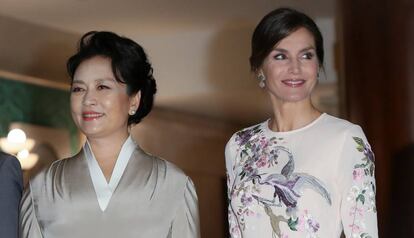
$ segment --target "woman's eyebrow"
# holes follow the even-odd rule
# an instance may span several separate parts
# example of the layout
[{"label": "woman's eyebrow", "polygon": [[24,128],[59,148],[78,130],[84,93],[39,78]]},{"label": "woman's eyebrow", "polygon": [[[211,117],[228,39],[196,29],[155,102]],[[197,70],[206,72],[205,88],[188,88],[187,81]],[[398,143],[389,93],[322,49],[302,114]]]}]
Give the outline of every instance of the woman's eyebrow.
[{"label": "woman's eyebrow", "polygon": [[[284,53],[287,53],[288,51],[288,50],[281,48],[280,48],[277,47],[272,50],[280,52]],[[307,47],[299,51],[300,52],[302,52],[310,50],[315,50],[315,48],[316,47],[310,46],[308,47]]]}]

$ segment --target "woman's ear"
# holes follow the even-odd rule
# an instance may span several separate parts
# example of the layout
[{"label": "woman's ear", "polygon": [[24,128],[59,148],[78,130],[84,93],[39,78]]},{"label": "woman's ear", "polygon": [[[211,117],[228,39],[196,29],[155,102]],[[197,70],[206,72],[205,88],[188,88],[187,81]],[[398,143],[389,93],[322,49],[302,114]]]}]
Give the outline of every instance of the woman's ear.
[{"label": "woman's ear", "polygon": [[[130,111],[132,111],[136,112],[138,110],[140,102],[141,94],[141,93],[139,90],[137,93],[131,96],[130,97]],[[134,112],[133,114],[135,114]]]}]

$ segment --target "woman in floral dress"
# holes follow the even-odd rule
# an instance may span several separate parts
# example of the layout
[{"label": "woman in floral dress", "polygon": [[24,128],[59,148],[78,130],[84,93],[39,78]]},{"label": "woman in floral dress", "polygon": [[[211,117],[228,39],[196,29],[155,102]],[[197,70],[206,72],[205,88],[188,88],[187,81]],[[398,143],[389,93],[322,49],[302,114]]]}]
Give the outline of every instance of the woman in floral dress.
[{"label": "woman in floral dress", "polygon": [[274,115],[268,120],[235,133],[226,145],[226,163],[228,179],[229,215],[230,235],[234,238],[241,237],[245,238],[340,237],[342,232],[348,237],[378,238],[375,199],[374,156],[362,130],[359,126],[319,111],[311,103],[311,94],[318,81],[318,77],[323,68],[323,40],[320,32],[314,21],[304,14],[293,9],[281,8],[271,12],[263,18],[255,30],[252,39],[252,54],[250,58],[251,67],[259,82],[259,86],[268,92]]}]

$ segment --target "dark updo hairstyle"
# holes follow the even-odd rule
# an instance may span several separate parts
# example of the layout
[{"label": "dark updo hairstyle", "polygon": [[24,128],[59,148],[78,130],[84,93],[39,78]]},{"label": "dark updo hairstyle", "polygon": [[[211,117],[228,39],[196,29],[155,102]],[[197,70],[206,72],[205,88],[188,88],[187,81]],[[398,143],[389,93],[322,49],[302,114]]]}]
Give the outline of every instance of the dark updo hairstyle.
[{"label": "dark updo hairstyle", "polygon": [[256,27],[252,37],[251,45],[252,51],[250,58],[251,71],[255,72],[259,69],[265,59],[273,49],[273,47],[283,39],[295,31],[302,27],[308,30],[313,36],[315,42],[316,52],[320,67],[323,67],[324,52],[323,45],[323,39],[320,31],[315,22],[305,14],[290,8],[278,8],[267,14]]},{"label": "dark updo hairstyle", "polygon": [[112,32],[103,32],[91,31],[82,36],[80,40],[77,53],[70,57],[67,62],[67,70],[72,80],[79,65],[86,60],[98,56],[108,57],[111,61],[113,74],[118,82],[126,84],[127,88],[127,94],[130,96],[140,92],[140,103],[136,113],[128,117],[128,125],[139,123],[152,109],[154,98],[156,91],[156,84],[153,75],[153,70],[151,65],[144,50],[140,45],[128,38],[119,36]]}]

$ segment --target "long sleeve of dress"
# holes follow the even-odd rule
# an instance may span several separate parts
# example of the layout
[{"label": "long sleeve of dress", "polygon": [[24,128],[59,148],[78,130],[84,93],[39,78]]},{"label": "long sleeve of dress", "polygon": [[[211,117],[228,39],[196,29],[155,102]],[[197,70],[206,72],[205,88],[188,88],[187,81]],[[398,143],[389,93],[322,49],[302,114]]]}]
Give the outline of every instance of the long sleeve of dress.
[{"label": "long sleeve of dress", "polygon": [[21,197],[22,191],[22,174],[19,163],[15,158],[10,157],[0,160],[0,213],[2,217],[0,220],[0,236],[5,237],[12,238],[17,237],[18,233],[18,226],[19,202]]},{"label": "long sleeve of dress", "polygon": [[42,238],[42,237],[38,223],[37,219],[36,218],[33,206],[32,198],[31,193],[30,186],[28,186],[24,192],[21,202],[20,215],[19,230],[20,238]]},{"label": "long sleeve of dress", "polygon": [[169,238],[199,238],[200,236],[198,202],[196,191],[193,183],[190,178],[188,178],[184,194],[184,198],[177,211],[171,228]]},{"label": "long sleeve of dress", "polygon": [[376,187],[375,180],[375,175],[374,155],[360,126],[352,126],[345,135],[345,139],[342,150],[339,165],[338,172],[341,176],[339,182],[339,187],[341,190],[341,217],[345,236],[348,238],[378,238],[377,221],[377,217],[375,201],[375,191]]},{"label": "long sleeve of dress", "polygon": [[234,172],[235,166],[237,149],[237,145],[235,140],[235,136],[234,134],[227,144],[225,150],[226,171],[227,179],[228,206],[228,215],[229,229],[229,233],[231,238],[237,238],[241,237],[241,233],[234,210],[231,204],[231,200],[233,188],[236,176],[235,171]]}]

